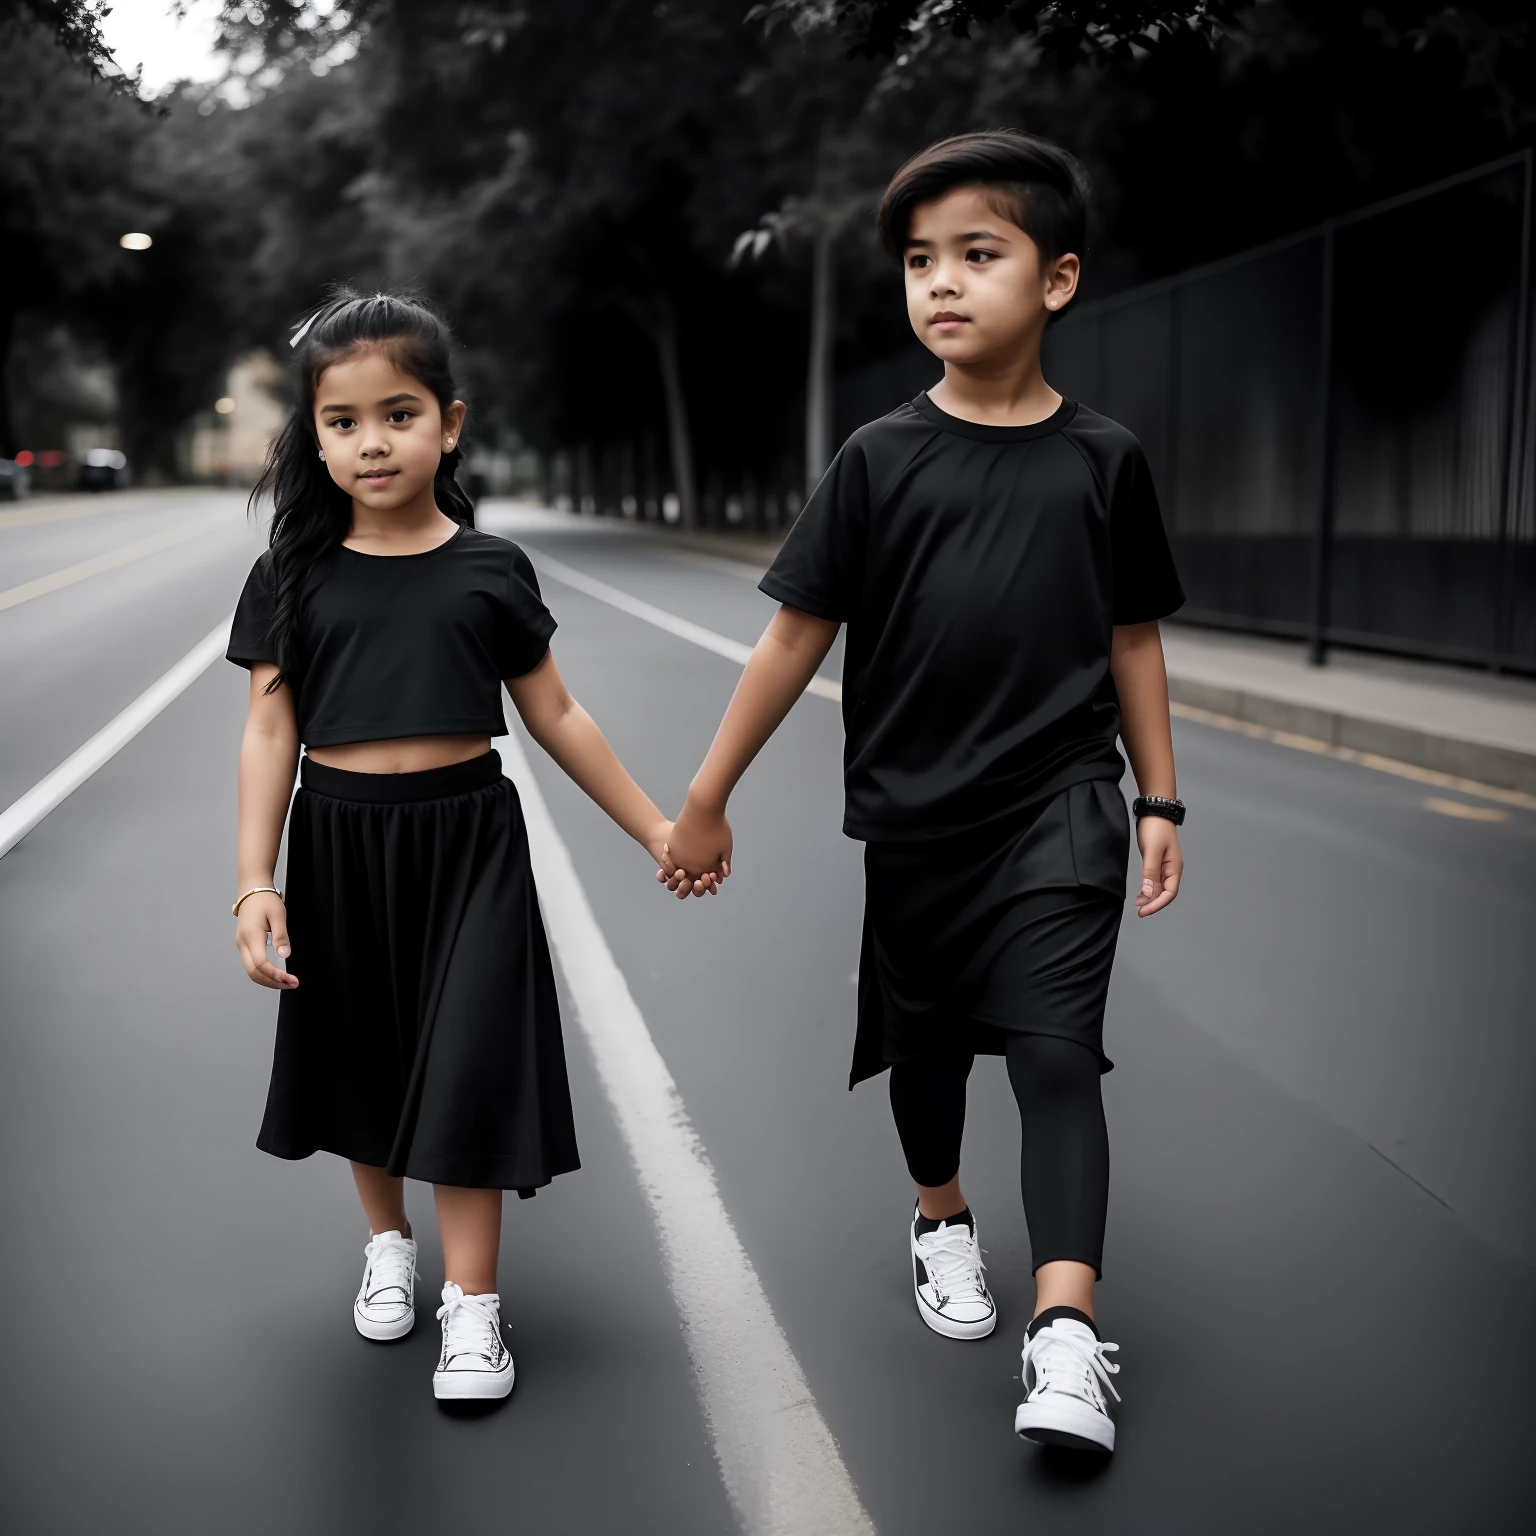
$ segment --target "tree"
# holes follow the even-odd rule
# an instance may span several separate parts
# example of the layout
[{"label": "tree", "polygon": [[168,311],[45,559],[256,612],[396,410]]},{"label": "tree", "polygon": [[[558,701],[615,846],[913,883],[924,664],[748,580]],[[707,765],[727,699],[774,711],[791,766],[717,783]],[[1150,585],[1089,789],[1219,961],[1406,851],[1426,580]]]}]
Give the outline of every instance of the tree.
[{"label": "tree", "polygon": [[1187,0],[1173,5],[1162,0],[977,0],[772,0],[754,7],[751,16],[772,26],[782,22],[801,33],[831,29],[846,37],[853,52],[891,57],[928,34],[947,31],[962,39],[1002,23],[1070,65],[1089,53],[1126,57],[1149,50],[1166,37],[1188,32],[1214,40],[1242,7],[1233,0]]},{"label": "tree", "polygon": [[[1209,258],[1500,153],[1535,127],[1528,29],[1510,0],[1455,7],[1403,0],[1356,8],[1319,0],[1257,0],[1243,5],[937,0],[772,0],[750,12],[712,0],[589,0],[578,8],[499,0],[448,8],[429,0],[228,0],[224,43],[245,71],[249,103],[237,108],[205,91],[177,90],[148,109],[104,82],[52,21],[100,13],[100,6],[1,0],[22,54],[0,83],[0,233],[21,276],[0,298],[0,342],[17,306],[69,324],[112,356],[137,459],[169,469],[173,436],[240,350],[274,347],[330,280],[416,284],[443,300],[458,323],[475,436],[513,430],[547,454],[574,452],[601,477],[664,461],[692,521],[725,489],[812,483],[833,447],[833,378],[912,344],[870,216],[889,173],[920,145],[963,128],[1015,124],[1068,143],[1094,171],[1102,225],[1087,273],[1099,292]],[[130,227],[154,234],[150,251],[122,252],[114,243]]]},{"label": "tree", "polygon": [[15,21],[29,22],[38,30],[50,35],[65,57],[97,78],[137,96],[137,78],[125,76],[119,68],[101,30],[101,22],[111,9],[105,0],[0,0],[0,29]]},{"label": "tree", "polygon": [[137,255],[120,249],[119,236],[138,227],[138,201],[130,185],[129,161],[153,119],[74,61],[35,20],[14,16],[0,27],[7,63],[0,81],[0,238],[6,250],[9,278],[0,288],[0,454],[18,449],[7,367],[16,321],[23,307],[57,315],[84,292],[130,277]]},{"label": "tree", "polygon": [[[756,40],[728,10],[704,0],[677,0],[663,7],[637,0],[598,0],[575,19],[567,10],[510,3],[482,5],[461,25],[423,4],[371,5],[320,15],[303,6],[239,5],[225,13],[232,47],[274,35],[312,51],[344,26],[357,41],[356,68],[369,71],[374,111],[418,125],[407,147],[381,144],[366,176],[375,194],[390,203],[391,274],[416,276],[441,293],[477,338],[482,360],[518,408],[521,423],[551,446],[642,424],[649,413],[632,374],[617,380],[572,366],[571,341],[627,359],[630,333],[648,346],[670,449],[675,484],[689,522],[698,517],[688,355],[703,330],[696,300],[716,283],[725,252],[702,261],[687,216],[714,127],[732,113],[732,89]],[[499,339],[502,358],[490,360],[486,338]]]},{"label": "tree", "polygon": [[843,151],[862,142],[852,131],[837,132],[828,123],[810,163],[808,194],[786,197],[776,209],[762,215],[756,227],[740,233],[731,252],[733,265],[748,257],[759,262],[772,250],[788,257],[798,245],[810,246],[809,322],[805,384],[804,482],[807,494],[821,478],[832,458],[834,359],[837,313],[837,259],[839,242],[857,219],[869,212],[879,185]]}]

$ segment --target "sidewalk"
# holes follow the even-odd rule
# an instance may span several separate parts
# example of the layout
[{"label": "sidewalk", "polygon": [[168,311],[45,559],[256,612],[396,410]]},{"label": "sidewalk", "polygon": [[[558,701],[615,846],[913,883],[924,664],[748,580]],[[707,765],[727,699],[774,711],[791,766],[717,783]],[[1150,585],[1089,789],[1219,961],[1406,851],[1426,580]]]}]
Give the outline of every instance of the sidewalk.
[{"label": "sidewalk", "polygon": [[[1309,665],[1304,644],[1173,623],[1163,626],[1171,700],[1260,726],[1321,740],[1331,745],[1374,754],[1501,788],[1536,795],[1536,679],[1492,676],[1469,669],[1336,649],[1322,668]],[[765,569],[779,542],[770,536],[653,531],[658,540]]]},{"label": "sidewalk", "polygon": [[1493,676],[1468,669],[1333,649],[1325,666],[1310,666],[1304,644],[1180,625],[1175,622],[1163,627],[1171,699],[1187,705],[1507,789],[1536,794],[1536,680]]}]

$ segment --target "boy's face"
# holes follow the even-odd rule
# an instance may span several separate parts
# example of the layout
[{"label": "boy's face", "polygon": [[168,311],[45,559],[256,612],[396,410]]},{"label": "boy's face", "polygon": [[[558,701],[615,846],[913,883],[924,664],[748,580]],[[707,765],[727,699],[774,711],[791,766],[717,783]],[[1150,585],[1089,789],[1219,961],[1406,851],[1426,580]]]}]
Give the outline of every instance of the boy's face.
[{"label": "boy's face", "polygon": [[904,257],[906,294],[910,321],[920,341],[945,362],[968,366],[1015,361],[1022,349],[1037,345],[1047,317],[1065,307],[1075,291],[1080,263],[1074,253],[1043,264],[1034,239],[991,205],[1004,200],[977,187],[961,187],[913,209]]}]

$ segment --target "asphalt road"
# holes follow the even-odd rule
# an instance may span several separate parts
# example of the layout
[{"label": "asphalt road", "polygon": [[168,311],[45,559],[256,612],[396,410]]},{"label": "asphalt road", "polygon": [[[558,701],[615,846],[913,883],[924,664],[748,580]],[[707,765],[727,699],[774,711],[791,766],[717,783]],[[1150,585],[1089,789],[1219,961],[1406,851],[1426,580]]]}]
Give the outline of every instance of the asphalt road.
[{"label": "asphalt road", "polygon": [[[532,748],[533,769],[605,935],[715,1169],[721,1197],[879,1532],[1522,1532],[1531,1529],[1536,1218],[1536,1052],[1532,1032],[1535,815],[1492,824],[1431,814],[1422,785],[1205,727],[1177,726],[1190,875],[1174,909],[1124,932],[1107,1027],[1114,1178],[1101,1321],[1122,1349],[1120,1451],[1103,1467],[1044,1455],[1012,1438],[1019,1342],[1030,1299],[1013,1104],[999,1062],[973,1074],[964,1176],[1004,1315],[991,1340],[963,1345],[927,1333],[914,1312],[904,1239],[911,1198],[880,1083],[846,1092],[860,912],[859,848],[840,836],[838,708],[807,696],[744,783],[734,808],[738,869],[720,900],[677,904],[654,885],[646,861]],[[235,962],[228,916],[243,675],[219,662],[0,862],[0,1136],[13,1303],[0,1314],[0,1528],[13,1533],[369,1533],[411,1525],[566,1534],[735,1530],[646,1203],[580,1033],[566,1036],[584,1169],[507,1212],[501,1285],[519,1384],[491,1413],[444,1412],[430,1397],[437,1257],[426,1190],[411,1194],[425,1256],[417,1333],[398,1347],[363,1344],[348,1319],[366,1235],[344,1167],[324,1159],[282,1165],[255,1152],[274,1010]],[[259,541],[232,495],[135,493],[79,515],[0,523],[0,807],[12,801],[145,688],[228,612]],[[639,779],[674,809],[739,674],[734,664],[546,576],[561,668]],[[772,611],[744,571],[614,526],[489,511],[484,524],[632,595],[748,644]],[[7,591],[195,523],[179,543],[5,606]]]}]

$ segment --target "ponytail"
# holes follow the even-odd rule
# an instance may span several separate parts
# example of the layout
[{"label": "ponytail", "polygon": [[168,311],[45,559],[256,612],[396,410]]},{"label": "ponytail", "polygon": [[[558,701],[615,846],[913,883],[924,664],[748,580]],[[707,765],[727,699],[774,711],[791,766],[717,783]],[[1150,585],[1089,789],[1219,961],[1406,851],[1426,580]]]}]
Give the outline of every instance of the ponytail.
[{"label": "ponytail", "polygon": [[467,492],[457,481],[456,475],[463,458],[458,442],[454,447],[443,455],[434,479],[434,495],[439,511],[470,528],[475,526],[475,513],[474,504]]}]

